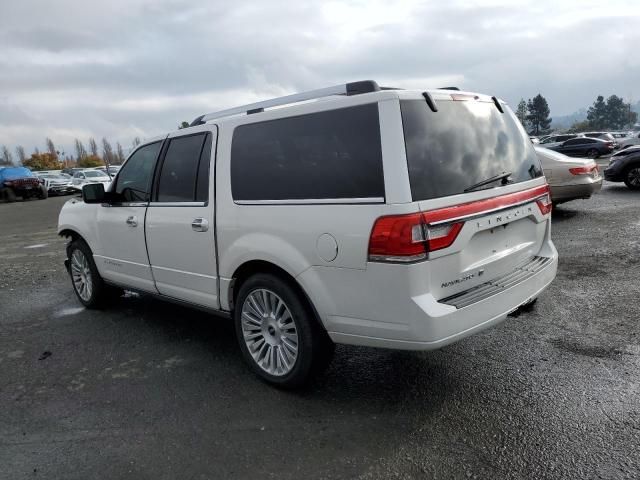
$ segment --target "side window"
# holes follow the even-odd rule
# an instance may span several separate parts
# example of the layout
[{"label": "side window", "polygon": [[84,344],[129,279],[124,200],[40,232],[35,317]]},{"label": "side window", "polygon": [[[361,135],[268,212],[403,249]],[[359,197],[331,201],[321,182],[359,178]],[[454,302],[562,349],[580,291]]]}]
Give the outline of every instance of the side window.
[{"label": "side window", "polygon": [[212,145],[212,134],[207,134],[204,147],[202,151],[198,168],[198,174],[196,184],[196,191],[195,200],[199,202],[205,202],[208,200],[209,186],[209,181]]},{"label": "side window", "polygon": [[273,200],[384,198],[384,185],[378,107],[376,103],[238,126],[234,131],[231,149],[231,182],[233,198],[240,201]]},{"label": "side window", "polygon": [[[200,161],[203,153],[203,149],[206,133],[173,138],[171,138],[162,165],[158,183],[157,202],[193,202],[197,197],[198,178]],[[203,181],[207,183],[201,186],[205,191],[208,187],[208,176],[203,175]]]},{"label": "side window", "polygon": [[161,145],[161,142],[156,142],[140,148],[129,158],[121,169],[117,178],[114,190],[115,200],[121,202],[145,202],[149,200],[150,186],[154,168]]}]

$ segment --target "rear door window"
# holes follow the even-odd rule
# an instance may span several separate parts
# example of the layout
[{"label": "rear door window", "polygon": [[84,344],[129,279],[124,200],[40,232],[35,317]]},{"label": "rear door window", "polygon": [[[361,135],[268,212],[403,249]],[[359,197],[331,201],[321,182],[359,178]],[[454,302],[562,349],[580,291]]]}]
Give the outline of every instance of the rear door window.
[{"label": "rear door window", "polygon": [[[413,200],[417,201],[459,194],[472,185],[509,171],[511,182],[521,182],[542,176],[542,170],[534,149],[526,133],[511,110],[506,106],[501,114],[493,102],[469,101],[438,101],[438,112],[433,112],[424,100],[402,100],[401,107],[410,183]],[[499,186],[499,181],[480,188],[491,188]]]},{"label": "rear door window", "polygon": [[238,126],[234,131],[231,150],[231,181],[233,198],[237,201],[339,199],[370,199],[374,201],[384,201],[384,184],[379,120],[377,104],[364,105]]},{"label": "rear door window", "polygon": [[[197,192],[199,167],[204,147],[206,132],[182,137],[177,137],[170,139],[163,161],[158,182],[157,197],[157,202],[192,202],[196,200]],[[208,188],[208,168],[203,173],[200,185],[202,197]]]}]

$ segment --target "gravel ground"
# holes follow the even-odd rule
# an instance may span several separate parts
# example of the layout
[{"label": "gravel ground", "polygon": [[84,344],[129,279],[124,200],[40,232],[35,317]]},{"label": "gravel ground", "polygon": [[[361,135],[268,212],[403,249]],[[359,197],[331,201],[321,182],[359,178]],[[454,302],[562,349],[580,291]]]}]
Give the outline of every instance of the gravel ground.
[{"label": "gravel ground", "polygon": [[561,256],[557,278],[531,311],[437,352],[414,353],[339,346],[330,369],[305,391],[296,393],[281,392],[258,382],[242,363],[229,321],[143,297],[125,296],[109,309],[98,313],[82,309],[74,297],[62,265],[64,242],[55,236],[56,215],[65,198],[0,205],[0,377],[0,478],[90,479],[95,478],[282,478],[508,478],[513,479],[640,478],[640,331],[638,314],[640,246],[639,194],[607,182],[599,196],[562,205],[554,212],[553,237]]}]

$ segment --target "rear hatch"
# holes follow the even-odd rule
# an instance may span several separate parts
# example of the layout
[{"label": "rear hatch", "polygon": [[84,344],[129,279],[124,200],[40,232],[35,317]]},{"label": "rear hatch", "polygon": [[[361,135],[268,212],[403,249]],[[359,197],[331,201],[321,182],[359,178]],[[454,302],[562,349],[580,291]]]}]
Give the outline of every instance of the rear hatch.
[{"label": "rear hatch", "polygon": [[464,292],[492,289],[491,284],[500,284],[506,288],[536,269],[545,261],[539,257],[547,233],[550,201],[541,166],[528,136],[511,110],[495,98],[473,94],[453,93],[431,97],[431,106],[426,98],[400,100],[412,197],[421,211],[430,275],[430,290],[436,299],[447,303]]}]

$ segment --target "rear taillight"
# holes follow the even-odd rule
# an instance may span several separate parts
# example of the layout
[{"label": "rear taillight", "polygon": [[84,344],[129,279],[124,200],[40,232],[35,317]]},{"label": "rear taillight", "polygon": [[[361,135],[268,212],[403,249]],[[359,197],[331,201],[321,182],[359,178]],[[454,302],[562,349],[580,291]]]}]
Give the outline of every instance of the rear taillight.
[{"label": "rear taillight", "polygon": [[569,172],[574,175],[590,175],[594,170],[597,171],[599,167],[595,164],[591,164],[593,165],[586,165],[588,166],[569,168]]},{"label": "rear taillight", "polygon": [[548,185],[543,185],[527,190],[424,212],[401,215],[382,216],[376,220],[370,236],[368,254],[369,261],[408,263],[427,259],[427,253],[450,247],[456,240],[464,225],[464,218],[480,215],[529,202],[535,201],[544,216],[551,212],[552,204]]},{"label": "rear taillight", "polygon": [[549,214],[552,210],[552,203],[551,198],[549,193],[546,193],[546,194],[536,199],[536,203],[538,206],[542,214],[545,215]]},{"label": "rear taillight", "polygon": [[456,239],[462,227],[464,222],[449,223],[434,225],[429,225],[426,220],[426,215],[422,213],[388,216],[379,218],[375,223],[371,235],[369,245],[369,260],[374,261],[413,262],[426,259],[427,253],[449,247]]}]

